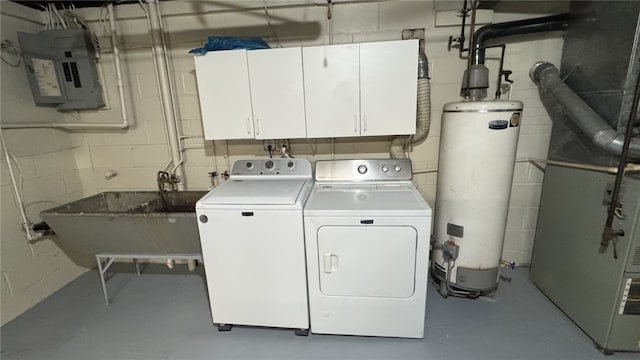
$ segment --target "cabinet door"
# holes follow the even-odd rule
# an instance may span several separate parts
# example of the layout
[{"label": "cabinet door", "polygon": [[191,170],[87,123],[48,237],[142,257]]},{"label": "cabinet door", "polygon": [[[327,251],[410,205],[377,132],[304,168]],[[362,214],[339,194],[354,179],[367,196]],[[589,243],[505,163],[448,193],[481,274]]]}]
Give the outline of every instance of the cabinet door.
[{"label": "cabinet door", "polygon": [[306,137],[302,60],[302,52],[300,47],[275,49],[255,50],[247,52],[248,59],[251,96],[253,107],[255,139],[271,139],[302,138]]},{"label": "cabinet door", "polygon": [[361,135],[366,136],[400,134],[415,134],[418,52],[418,40],[397,41],[360,44],[360,77],[361,125]]},{"label": "cabinet door", "polygon": [[320,291],[327,296],[367,297],[408,298],[414,294],[415,284],[417,233],[414,227],[406,226],[324,226],[319,228],[317,233],[318,259],[320,279]]},{"label": "cabinet door", "polygon": [[307,134],[308,138],[360,136],[359,83],[359,44],[353,44],[341,45],[323,46],[303,48],[303,60]]},{"label": "cabinet door", "polygon": [[228,139],[245,139],[254,137],[251,98],[249,86],[249,76],[245,49],[228,51],[210,52],[205,55],[195,57],[196,74],[205,139],[209,140]]}]

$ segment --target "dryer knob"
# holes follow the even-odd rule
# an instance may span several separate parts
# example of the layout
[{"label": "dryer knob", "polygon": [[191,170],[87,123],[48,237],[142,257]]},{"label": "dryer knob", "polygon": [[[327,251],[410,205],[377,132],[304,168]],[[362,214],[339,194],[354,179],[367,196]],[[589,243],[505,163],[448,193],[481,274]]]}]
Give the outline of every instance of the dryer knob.
[{"label": "dryer knob", "polygon": [[274,168],[275,165],[273,161],[270,160],[265,163],[265,167],[270,170]]},{"label": "dryer knob", "polygon": [[205,215],[200,215],[199,218],[200,222],[205,223],[209,222],[208,221],[208,217]]},{"label": "dryer knob", "polygon": [[399,165],[395,165],[394,170],[396,172],[400,172],[402,169],[403,168]]},{"label": "dryer knob", "polygon": [[360,165],[359,167],[358,165],[357,171],[361,174],[365,174],[368,170],[366,165]]}]

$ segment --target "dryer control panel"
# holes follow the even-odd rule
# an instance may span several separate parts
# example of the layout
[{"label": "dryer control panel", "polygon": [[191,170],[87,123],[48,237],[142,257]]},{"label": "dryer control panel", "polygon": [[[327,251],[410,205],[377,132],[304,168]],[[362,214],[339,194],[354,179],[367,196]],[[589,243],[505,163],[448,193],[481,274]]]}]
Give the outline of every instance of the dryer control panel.
[{"label": "dryer control panel", "polygon": [[316,170],[315,181],[321,181],[349,182],[370,181],[410,181],[412,178],[412,164],[410,159],[367,159],[365,160],[343,160],[321,161],[316,161]]},{"label": "dryer control panel", "polygon": [[269,158],[267,159],[254,159],[238,160],[234,163],[231,174],[233,176],[263,176],[267,175],[290,176],[306,176],[311,177],[312,173],[311,165],[306,159],[296,158]]}]

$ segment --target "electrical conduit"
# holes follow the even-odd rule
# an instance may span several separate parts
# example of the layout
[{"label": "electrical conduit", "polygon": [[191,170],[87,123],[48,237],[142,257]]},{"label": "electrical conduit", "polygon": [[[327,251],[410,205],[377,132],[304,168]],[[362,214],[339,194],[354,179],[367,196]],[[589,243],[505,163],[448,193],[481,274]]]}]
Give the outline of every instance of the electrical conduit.
[{"label": "electrical conduit", "polygon": [[33,235],[30,228],[30,223],[26,215],[23,203],[21,194],[18,187],[13,170],[12,161],[8,151],[6,147],[4,139],[0,132],[0,141],[2,144],[2,149],[4,153],[11,180],[13,187],[16,204],[20,212],[21,222],[26,235],[28,241],[36,240],[40,236],[36,235]]},{"label": "electrical conduit", "polygon": [[110,30],[112,48],[114,56],[114,62],[119,98],[121,107],[121,116],[122,122],[120,125],[123,129],[129,126],[125,101],[124,83],[123,83],[120,59],[120,52],[117,35],[115,14],[114,13],[114,7],[113,3],[109,3],[107,8],[109,16]]},{"label": "electrical conduit", "polygon": [[162,30],[160,24],[157,0],[145,0],[148,5],[151,36],[155,59],[157,64],[157,75],[160,88],[161,102],[163,107],[168,134],[171,157],[174,167],[174,174],[179,181],[177,184],[178,190],[185,190],[185,178],[181,161],[180,147],[180,143],[175,114],[175,110],[171,92],[167,60],[164,49],[162,45]]}]

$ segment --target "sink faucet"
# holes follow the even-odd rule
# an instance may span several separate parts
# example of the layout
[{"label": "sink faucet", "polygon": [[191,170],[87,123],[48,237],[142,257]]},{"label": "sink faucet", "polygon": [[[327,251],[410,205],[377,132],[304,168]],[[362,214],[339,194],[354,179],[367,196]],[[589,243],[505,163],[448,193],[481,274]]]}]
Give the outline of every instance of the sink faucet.
[{"label": "sink faucet", "polygon": [[161,193],[165,191],[177,191],[177,184],[179,181],[176,176],[169,173],[165,171],[158,171],[157,176],[158,191]]}]

